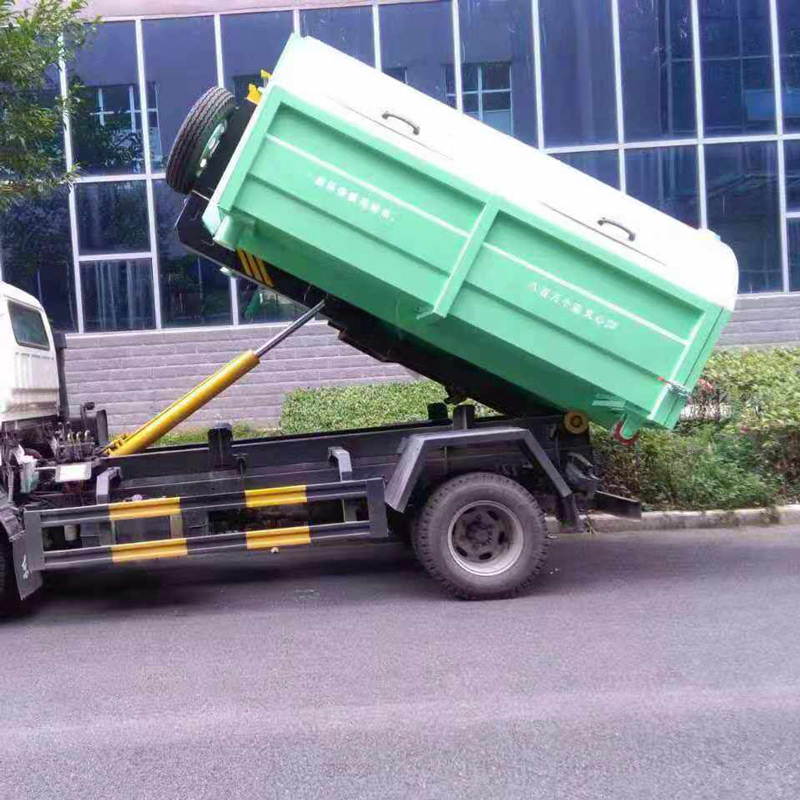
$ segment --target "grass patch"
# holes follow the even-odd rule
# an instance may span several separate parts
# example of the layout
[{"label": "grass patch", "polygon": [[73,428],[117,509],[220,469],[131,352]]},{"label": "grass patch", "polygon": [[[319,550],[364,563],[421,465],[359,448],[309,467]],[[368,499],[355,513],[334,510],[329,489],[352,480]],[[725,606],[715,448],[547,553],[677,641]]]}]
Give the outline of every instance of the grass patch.
[{"label": "grass patch", "polygon": [[[154,445],[163,447],[203,443],[207,443],[208,427],[198,427],[176,430],[166,434]],[[233,427],[233,439],[245,439],[278,435],[281,432],[275,429],[255,427],[248,423],[236,423]]]}]

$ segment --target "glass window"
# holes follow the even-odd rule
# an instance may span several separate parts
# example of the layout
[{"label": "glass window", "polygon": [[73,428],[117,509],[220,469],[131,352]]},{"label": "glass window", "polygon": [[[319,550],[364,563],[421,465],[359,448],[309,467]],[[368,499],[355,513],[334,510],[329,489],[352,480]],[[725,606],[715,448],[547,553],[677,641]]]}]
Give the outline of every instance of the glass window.
[{"label": "glass window", "polygon": [[225,82],[227,88],[233,92],[240,101],[246,97],[249,84],[262,85],[260,74],[261,69],[272,72],[293,28],[291,12],[274,12],[270,13],[238,14],[222,16],[221,21],[222,46]]},{"label": "glass window", "polygon": [[179,241],[174,226],[182,207],[184,198],[170,189],[166,181],[154,181],[154,186],[158,243],[162,322],[164,327],[231,324],[230,280],[221,273],[217,265],[186,250]]},{"label": "glass window", "polygon": [[784,145],[785,151],[786,189],[787,209],[791,211],[800,210],[800,141],[786,141]]},{"label": "glass window", "polygon": [[0,217],[0,263],[2,267],[2,279],[36,297],[42,304],[53,328],[64,331],[77,331],[77,324],[73,269],[73,253],[71,243],[68,197],[67,190],[58,190],[47,197],[13,203]]},{"label": "glass window", "polygon": [[116,331],[152,328],[155,324],[151,261],[147,259],[140,260],[100,261],[81,264],[81,280],[85,331]]},{"label": "glass window", "polygon": [[237,286],[241,324],[268,322],[276,322],[292,320],[300,316],[306,309],[301,305],[294,302],[272,290],[257,285],[247,280],[237,279]]},{"label": "glass window", "polygon": [[372,66],[375,62],[374,53],[374,45],[371,8],[367,6],[330,9],[315,9],[301,11],[301,31],[303,35],[310,35]]},{"label": "glass window", "polygon": [[[459,20],[463,63],[469,75],[464,81],[464,110],[496,128],[532,145],[536,145],[536,101],[534,77],[531,0],[459,0]],[[479,81],[479,87],[475,87],[475,80]]]},{"label": "glass window", "polygon": [[217,84],[214,26],[212,17],[193,17],[189,18],[144,20],[143,27],[145,69],[149,94],[152,86],[152,97],[148,97],[148,107],[156,110],[149,113],[151,162],[153,170],[163,169],[178,130],[190,108],[208,88]]},{"label": "glass window", "polygon": [[789,132],[795,132],[800,131],[800,4],[795,0],[778,0],[778,24],[780,39],[782,93],[785,130]]},{"label": "glass window", "polygon": [[542,43],[545,145],[560,146],[613,142],[617,140],[616,104],[612,25],[610,0],[540,0],[540,10]]},{"label": "glass window", "polygon": [[[462,82],[463,108],[465,113],[507,134],[513,134],[511,91],[511,78],[510,63],[462,64]],[[456,107],[454,71],[452,66],[447,66],[446,71],[447,101],[451,106]]]},{"label": "glass window", "polygon": [[389,5],[380,8],[381,59],[384,72],[439,100],[445,101],[444,68],[453,64],[453,43],[451,6],[449,2],[422,3]]},{"label": "glass window", "polygon": [[16,341],[19,345],[41,349],[49,349],[49,341],[41,313],[33,308],[9,301],[8,309],[13,332]]},{"label": "glass window", "polygon": [[646,149],[628,150],[625,155],[626,181],[628,194],[693,227],[698,227],[700,223],[698,188],[697,147],[671,147]]},{"label": "glass window", "polygon": [[776,144],[756,143],[715,145],[705,147],[708,202],[708,227],[722,238],[735,251],[739,264],[741,293],[780,291],[782,287]]},{"label": "glass window", "polygon": [[787,224],[788,228],[789,253],[790,291],[795,292],[800,291],[800,220],[790,219]]},{"label": "glass window", "polygon": [[407,73],[407,69],[404,67],[384,67],[383,72],[387,75],[396,79],[403,83],[408,84]]},{"label": "glass window", "polygon": [[692,136],[696,133],[694,72],[692,53],[692,33],[690,0],[673,0],[669,3],[644,3],[639,0],[620,0],[620,25],[622,84],[624,93],[625,135],[627,141],[636,141]]},{"label": "glass window", "polygon": [[[143,171],[142,120],[137,65],[134,22],[120,22],[101,25],[88,45],[79,51],[77,58],[68,68],[70,83],[80,87],[76,93],[78,102],[71,116],[72,135],[75,161],[86,174],[117,174]],[[151,112],[157,117],[156,108],[149,108]]]},{"label": "glass window", "polygon": [[699,0],[705,130],[707,135],[731,135],[760,132],[771,132],[775,130],[775,107],[769,15],[769,0]]},{"label": "glass window", "polygon": [[80,255],[100,255],[108,253],[138,252],[150,250],[145,181],[124,182],[83,183],[76,185],[77,220]]},{"label": "glass window", "polygon": [[557,159],[601,181],[614,188],[619,189],[619,171],[618,150],[554,154]]}]

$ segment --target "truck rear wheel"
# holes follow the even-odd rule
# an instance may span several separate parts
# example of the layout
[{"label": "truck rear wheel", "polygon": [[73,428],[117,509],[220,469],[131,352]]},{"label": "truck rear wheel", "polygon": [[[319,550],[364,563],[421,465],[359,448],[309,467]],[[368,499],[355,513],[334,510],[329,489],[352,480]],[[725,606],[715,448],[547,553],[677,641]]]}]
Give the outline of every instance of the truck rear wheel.
[{"label": "truck rear wheel", "polygon": [[235,98],[231,92],[221,87],[213,87],[206,91],[197,101],[188,114],[179,130],[169,156],[166,169],[166,181],[171,188],[182,194],[190,193],[197,178],[202,172],[211,157],[227,127],[227,121],[235,109]]},{"label": "truck rear wheel", "polygon": [[454,595],[463,599],[488,599],[518,595],[531,584],[545,562],[548,542],[544,515],[535,499],[524,487],[509,478],[492,473],[475,472],[453,478],[434,491],[422,509],[413,530],[413,543],[417,556],[428,573],[442,584]]}]

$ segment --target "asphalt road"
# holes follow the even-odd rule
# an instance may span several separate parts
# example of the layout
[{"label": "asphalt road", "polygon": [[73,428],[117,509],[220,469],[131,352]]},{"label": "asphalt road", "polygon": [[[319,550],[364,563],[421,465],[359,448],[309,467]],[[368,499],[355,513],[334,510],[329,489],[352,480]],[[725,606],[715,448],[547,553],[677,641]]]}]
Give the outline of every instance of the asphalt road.
[{"label": "asphalt road", "polygon": [[800,798],[800,528],[740,532],[564,537],[554,541],[548,569],[533,594],[513,601],[466,603],[446,599],[401,548],[394,545],[347,552],[255,556],[64,576],[26,619],[0,626],[0,797],[18,800],[125,798],[292,798],[459,798],[633,799]]}]

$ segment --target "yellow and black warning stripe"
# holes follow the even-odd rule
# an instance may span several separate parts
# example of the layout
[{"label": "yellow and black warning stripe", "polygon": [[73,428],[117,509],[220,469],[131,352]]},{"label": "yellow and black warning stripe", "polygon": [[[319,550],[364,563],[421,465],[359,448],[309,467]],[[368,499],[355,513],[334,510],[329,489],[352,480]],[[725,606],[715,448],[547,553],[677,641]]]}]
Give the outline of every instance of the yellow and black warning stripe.
[{"label": "yellow and black warning stripe", "polygon": [[316,499],[317,492],[312,487],[310,499],[307,485],[290,486],[248,490],[211,496],[189,497],[175,497],[117,502],[108,505],[108,520],[115,521],[165,517],[183,513],[190,510],[206,509],[213,510],[228,508],[258,508],[285,505],[303,505]]},{"label": "yellow and black warning stripe", "polygon": [[254,280],[264,284],[270,288],[274,288],[274,284],[267,270],[265,262],[260,258],[251,254],[241,248],[236,251],[244,273],[249,277]]},{"label": "yellow and black warning stripe", "polygon": [[96,564],[118,564],[212,554],[228,551],[247,550],[266,550],[272,553],[279,552],[281,548],[314,544],[322,540],[358,538],[369,536],[371,532],[370,521],[346,521],[343,522],[235,532],[194,537],[172,538],[50,552],[45,553],[45,569],[49,570]]},{"label": "yellow and black warning stripe", "polygon": [[188,511],[218,511],[227,509],[260,508],[289,505],[301,505],[328,500],[343,500],[365,497],[367,493],[367,480],[351,480],[312,485],[301,484],[276,487],[257,488],[207,495],[181,496],[127,500],[108,504],[65,509],[47,509],[40,513],[42,526],[49,528],[70,524],[97,523],[173,517],[181,515]]}]

